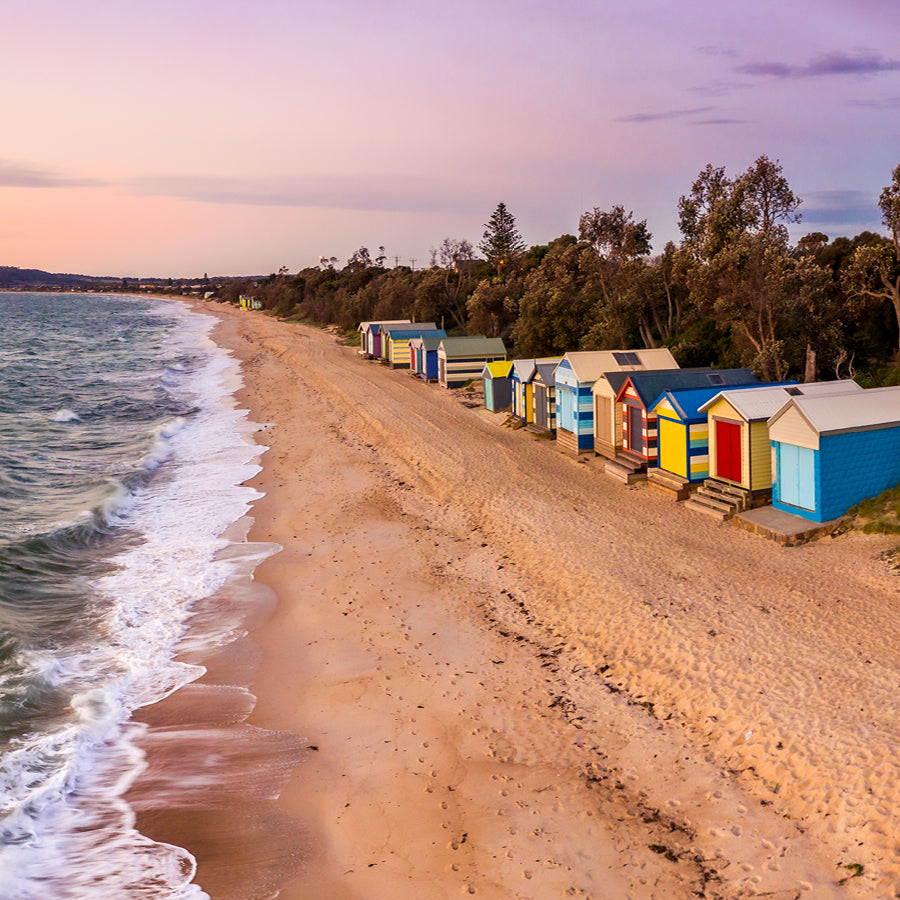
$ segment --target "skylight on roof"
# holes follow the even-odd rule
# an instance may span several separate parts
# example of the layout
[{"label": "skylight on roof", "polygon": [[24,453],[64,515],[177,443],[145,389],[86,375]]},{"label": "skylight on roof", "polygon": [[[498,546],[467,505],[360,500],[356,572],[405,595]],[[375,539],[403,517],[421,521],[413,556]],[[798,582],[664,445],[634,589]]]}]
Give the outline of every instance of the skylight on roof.
[{"label": "skylight on roof", "polygon": [[638,354],[634,352],[613,351],[613,356],[618,365],[627,365],[636,366],[640,365],[640,360]]},{"label": "skylight on roof", "polygon": [[785,389],[788,394],[792,396],[802,396],[803,392],[800,388],[796,387],[787,387]]},{"label": "skylight on roof", "polygon": [[716,373],[712,373],[707,376],[710,384],[716,386],[720,386],[725,384],[724,379],[721,374]]}]

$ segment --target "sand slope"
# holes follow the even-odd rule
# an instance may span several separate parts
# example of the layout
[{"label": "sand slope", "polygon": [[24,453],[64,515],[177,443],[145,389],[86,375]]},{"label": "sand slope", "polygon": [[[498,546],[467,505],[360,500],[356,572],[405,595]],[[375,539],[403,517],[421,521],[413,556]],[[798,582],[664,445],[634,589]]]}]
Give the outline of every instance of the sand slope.
[{"label": "sand slope", "polygon": [[699,515],[646,488],[627,488],[533,436],[498,427],[498,417],[467,407],[459,396],[370,362],[316,330],[216,306],[223,323],[218,336],[245,360],[246,400],[256,421],[271,423],[251,538],[285,546],[256,571],[280,601],[274,617],[254,635],[263,650],[253,724],[299,734],[310,745],[279,801],[311,838],[301,877],[283,889],[284,898],[441,898],[472,894],[491,898],[894,897],[900,890],[897,813],[900,808],[898,580],[877,557],[892,541],[853,533],[788,550]]}]

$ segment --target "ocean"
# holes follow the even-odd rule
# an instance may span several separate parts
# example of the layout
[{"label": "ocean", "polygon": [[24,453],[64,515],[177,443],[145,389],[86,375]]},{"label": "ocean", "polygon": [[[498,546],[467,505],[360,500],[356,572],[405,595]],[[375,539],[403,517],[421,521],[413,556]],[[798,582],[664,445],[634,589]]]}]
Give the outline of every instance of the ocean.
[{"label": "ocean", "polygon": [[[262,448],[252,437],[259,429],[233,401],[241,377],[237,363],[209,338],[214,318],[194,312],[180,302],[131,296],[0,293],[0,802],[0,895],[6,900],[114,897],[199,898],[208,896],[193,882],[196,861],[186,849],[152,841],[138,832],[126,792],[146,766],[139,738],[146,727],[132,718],[135,711],[156,702],[203,674],[203,667],[177,659],[194,604],[213,595],[277,548],[259,544],[253,554],[230,553],[225,531],[244,518],[259,493],[241,484],[256,474]],[[232,621],[221,626],[229,635],[209,631],[200,638],[211,646],[234,638]]]}]

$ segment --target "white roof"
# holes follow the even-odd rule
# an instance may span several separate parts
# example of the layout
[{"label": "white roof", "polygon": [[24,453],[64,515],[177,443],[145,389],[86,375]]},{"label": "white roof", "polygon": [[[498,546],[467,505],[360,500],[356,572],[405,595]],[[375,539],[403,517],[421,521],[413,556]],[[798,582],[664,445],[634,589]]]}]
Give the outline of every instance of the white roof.
[{"label": "white roof", "polygon": [[[582,383],[595,382],[606,372],[617,371],[638,371],[648,369],[675,369],[680,368],[668,348],[658,348],[621,351],[577,351],[567,353],[563,359],[568,362],[578,381]],[[623,359],[626,353],[634,360],[630,362]]]},{"label": "white roof", "polygon": [[900,424],[900,386],[864,390],[838,396],[808,396],[792,397],[768,421],[769,427],[790,408],[795,408],[817,434],[832,434],[870,428],[887,427]]},{"label": "white roof", "polygon": [[525,382],[530,381],[536,373],[538,364],[547,363],[557,363],[561,361],[562,357],[558,356],[556,357],[532,358],[517,359],[513,361],[514,371],[516,376],[520,381]]},{"label": "white roof", "polygon": [[818,396],[831,397],[837,395],[858,393],[864,391],[856,382],[847,379],[839,381],[819,382],[797,385],[772,385],[721,391],[715,396],[699,408],[700,413],[706,411],[721,399],[725,399],[746,421],[756,421],[770,418],[790,400],[795,397]]},{"label": "white roof", "polygon": [[383,324],[400,324],[409,323],[410,319],[401,319],[399,320],[381,320],[365,322],[361,322],[358,327],[357,331],[364,331],[373,326],[379,326]]}]

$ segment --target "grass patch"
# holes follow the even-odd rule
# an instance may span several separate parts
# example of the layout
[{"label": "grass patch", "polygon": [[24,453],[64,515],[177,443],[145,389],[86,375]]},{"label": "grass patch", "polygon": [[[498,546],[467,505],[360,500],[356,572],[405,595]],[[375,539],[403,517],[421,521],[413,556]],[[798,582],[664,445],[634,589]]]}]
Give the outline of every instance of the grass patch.
[{"label": "grass patch", "polygon": [[890,535],[900,534],[900,484],[875,497],[865,499],[848,511],[848,515],[852,517],[852,526],[866,533],[886,534]]},{"label": "grass patch", "polygon": [[[873,498],[868,498],[848,510],[848,527],[857,529],[868,534],[900,535],[900,484]],[[893,570],[900,573],[900,544],[879,555],[879,557]]]}]

